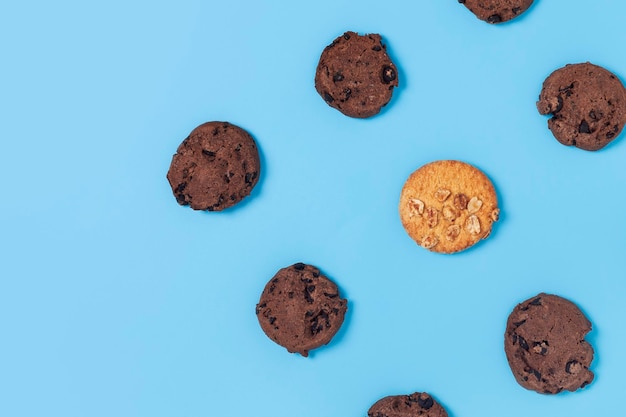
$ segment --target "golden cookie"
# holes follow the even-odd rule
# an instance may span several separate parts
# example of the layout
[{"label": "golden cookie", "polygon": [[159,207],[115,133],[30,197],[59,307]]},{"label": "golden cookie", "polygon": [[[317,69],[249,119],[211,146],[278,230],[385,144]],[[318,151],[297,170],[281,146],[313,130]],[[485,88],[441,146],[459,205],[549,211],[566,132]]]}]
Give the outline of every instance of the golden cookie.
[{"label": "golden cookie", "polygon": [[452,160],[443,160],[426,164],[411,174],[404,186],[401,193],[399,208],[400,217],[403,225],[410,237],[423,247],[431,251],[442,253],[452,253],[461,251],[488,237],[491,231],[493,222],[498,221],[499,211],[496,192],[489,178],[478,169],[466,163]]}]

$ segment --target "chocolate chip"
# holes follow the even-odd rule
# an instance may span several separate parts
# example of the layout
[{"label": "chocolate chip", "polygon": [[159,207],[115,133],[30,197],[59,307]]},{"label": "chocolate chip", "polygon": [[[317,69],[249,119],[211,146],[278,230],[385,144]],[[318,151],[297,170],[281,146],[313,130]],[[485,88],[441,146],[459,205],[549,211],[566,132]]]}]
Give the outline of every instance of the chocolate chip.
[{"label": "chocolate chip", "polygon": [[522,10],[521,9],[520,7],[514,7],[513,9],[512,7],[512,11],[515,15],[520,14],[518,13]]},{"label": "chocolate chip", "polygon": [[596,120],[596,114],[594,110],[592,110],[589,112],[589,116],[592,120]]},{"label": "chocolate chip", "polygon": [[562,110],[563,104],[563,100],[561,96],[560,95],[556,97],[558,102],[557,107],[552,113],[556,113]]},{"label": "chocolate chip", "polygon": [[534,306],[538,306],[542,305],[541,301],[541,297],[537,297],[537,298],[532,300],[529,304]]},{"label": "chocolate chip", "polygon": [[518,339],[520,347],[525,350],[527,351],[529,350],[529,346],[527,342],[523,337],[518,335]]},{"label": "chocolate chip", "polygon": [[335,73],[333,76],[333,82],[339,82],[344,80],[344,76],[340,73]]},{"label": "chocolate chip", "polygon": [[388,84],[396,79],[396,73],[395,69],[390,66],[384,66],[382,70],[382,77],[384,84]]},{"label": "chocolate chip", "polygon": [[433,405],[433,400],[431,397],[427,397],[424,399],[420,398],[422,397],[420,396],[417,401],[419,406],[424,409],[430,409]]},{"label": "chocolate chip", "polygon": [[306,288],[309,293],[314,292],[316,287],[314,286],[316,285],[309,285],[311,286],[307,286],[307,288]]},{"label": "chocolate chip", "polygon": [[305,287],[304,294],[305,300],[309,303],[313,303],[314,301],[314,300],[311,296],[310,292]]},{"label": "chocolate chip", "polygon": [[502,22],[502,18],[501,16],[497,14],[493,14],[487,18],[487,22],[493,24],[499,23]]},{"label": "chocolate chip", "polygon": [[328,92],[324,92],[323,97],[324,95],[324,100],[329,103],[333,102],[334,100],[334,99]]},{"label": "chocolate chip", "polygon": [[381,46],[379,45],[375,45],[372,49],[372,50],[377,51],[377,52],[382,50]]},{"label": "chocolate chip", "polygon": [[534,369],[530,370],[537,379],[539,382],[541,379],[541,373],[538,371]]},{"label": "chocolate chip", "polygon": [[343,36],[345,38],[343,39],[349,40],[350,38],[350,34],[346,33],[345,32]]},{"label": "chocolate chip", "polygon": [[187,182],[183,182],[178,185],[175,190],[175,193],[182,193],[188,184]]},{"label": "chocolate chip", "polygon": [[590,128],[587,122],[583,119],[580,124],[578,129],[579,133],[590,134],[591,132]]},{"label": "chocolate chip", "polygon": [[516,327],[519,327],[520,326],[526,322],[526,320],[520,320],[522,321],[515,322],[512,324]]},{"label": "chocolate chip", "polygon": [[305,268],[305,264],[303,263],[297,263],[293,265],[294,269],[299,270],[303,270]]},{"label": "chocolate chip", "polygon": [[216,154],[215,152],[210,151],[203,149],[202,150],[202,154],[209,157],[210,158],[214,158]]},{"label": "chocolate chip", "polygon": [[461,4],[465,4],[465,0],[459,0],[457,1]]},{"label": "chocolate chip", "polygon": [[253,180],[256,178],[257,174],[257,172],[253,172],[251,173],[246,173],[244,179],[247,184],[252,184]]},{"label": "chocolate chip", "polygon": [[339,296],[339,294],[338,293],[334,294],[331,294],[324,292],[323,295],[329,298],[335,298]]},{"label": "chocolate chip", "polygon": [[567,373],[572,374],[572,366],[573,366],[580,363],[579,362],[575,360],[573,360],[568,362],[567,361],[565,369]]},{"label": "chocolate chip", "polygon": [[274,323],[276,319],[276,317],[270,317],[269,320],[270,324],[274,324]]}]

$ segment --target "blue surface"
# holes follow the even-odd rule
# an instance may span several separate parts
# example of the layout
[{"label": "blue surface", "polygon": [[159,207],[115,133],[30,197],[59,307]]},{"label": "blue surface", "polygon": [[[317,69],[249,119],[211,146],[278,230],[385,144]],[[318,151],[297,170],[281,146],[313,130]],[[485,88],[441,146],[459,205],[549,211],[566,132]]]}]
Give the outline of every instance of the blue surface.
[{"label": "blue surface", "polygon": [[[522,18],[496,27],[481,22],[455,0],[403,2],[321,0],[314,2],[245,1],[123,2],[60,1],[5,2],[0,8],[0,176],[3,186],[0,209],[0,416],[92,417],[229,416],[289,417],[362,416],[381,396],[430,391],[454,417],[551,415],[560,416],[617,415],[624,392],[626,329],[625,216],[626,134],[595,154],[559,145],[534,107],[545,76],[567,63],[591,61],[626,79],[624,1],[597,0],[593,3],[539,0]],[[403,231],[396,209],[401,187],[412,170],[435,159],[460,159],[476,165],[493,179],[501,200],[502,220],[490,238],[469,251],[453,256],[436,255],[416,246]],[[547,397],[522,389],[513,379],[502,348],[505,320],[515,304],[541,291],[556,293],[577,302],[593,323],[595,382],[583,391]],[[227,120],[248,129],[258,141],[264,166],[260,183],[246,203],[224,213],[200,213],[177,205],[165,177],[174,149],[196,125],[211,120]],[[265,283],[279,268],[298,261],[315,264],[338,283],[349,300],[348,318],[336,339],[307,358],[289,354],[262,334],[253,310]],[[326,105],[313,88],[314,71],[322,49],[345,30],[381,33],[399,70],[400,86],[383,114],[368,120],[349,119]]]}]

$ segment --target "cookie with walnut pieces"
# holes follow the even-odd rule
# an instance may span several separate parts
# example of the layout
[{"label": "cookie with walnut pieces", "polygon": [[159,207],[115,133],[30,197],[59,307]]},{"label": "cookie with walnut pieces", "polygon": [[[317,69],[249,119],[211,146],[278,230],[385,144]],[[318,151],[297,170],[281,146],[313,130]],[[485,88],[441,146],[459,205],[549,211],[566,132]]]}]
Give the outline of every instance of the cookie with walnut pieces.
[{"label": "cookie with walnut pieces", "polygon": [[315,76],[315,87],[317,91],[327,104],[348,116],[356,118],[366,118],[376,115],[391,99],[394,88],[398,86],[398,72],[386,51],[386,47],[380,35],[376,34],[360,35],[354,32],[345,32],[324,49],[319,60]]},{"label": "cookie with walnut pieces", "polygon": [[410,395],[401,395],[384,397],[375,403],[368,411],[368,417],[448,417],[446,410],[436,401],[429,394],[417,392]]},{"label": "cookie with walnut pieces", "polygon": [[464,5],[481,20],[491,24],[496,24],[508,21],[518,16],[527,10],[532,4],[534,0],[457,0]]},{"label": "cookie with walnut pieces", "polygon": [[465,250],[490,235],[493,223],[498,220],[500,211],[494,186],[485,174],[473,166],[464,162],[453,160],[440,160],[425,165],[412,173],[404,185],[400,196],[399,211],[402,223],[409,236],[421,246],[433,252],[449,254]]},{"label": "cookie with walnut pieces", "polygon": [[514,308],[507,321],[504,343],[506,356],[515,379],[524,388],[546,394],[556,394],[563,390],[574,391],[591,383],[595,375],[589,370],[594,354],[593,348],[585,339],[586,334],[591,331],[592,325],[578,307],[570,301],[555,295],[542,293],[519,304]]},{"label": "cookie with walnut pieces", "polygon": [[284,347],[290,352],[297,352],[306,357],[309,351],[329,343],[342,325],[347,308],[347,301],[340,296],[338,286],[313,266],[302,263],[297,263],[291,266],[279,270],[271,280],[266,284],[256,308],[257,317],[262,329],[271,340]]}]

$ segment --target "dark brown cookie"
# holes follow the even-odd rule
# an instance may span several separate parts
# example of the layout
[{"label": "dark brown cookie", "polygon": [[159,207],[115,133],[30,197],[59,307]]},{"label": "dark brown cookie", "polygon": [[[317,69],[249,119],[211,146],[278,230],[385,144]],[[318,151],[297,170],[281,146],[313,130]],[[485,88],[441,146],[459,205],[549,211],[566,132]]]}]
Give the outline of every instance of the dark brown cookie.
[{"label": "dark brown cookie", "polygon": [[402,395],[385,397],[376,402],[368,411],[368,417],[447,417],[448,415],[445,409],[432,398],[429,394],[416,392],[410,395]]},{"label": "dark brown cookie", "polygon": [[178,203],[182,205],[187,205],[196,210],[220,211],[232,206],[248,196],[259,179],[260,167],[259,153],[254,140],[245,130],[226,122],[209,122],[199,126],[181,143],[172,159],[167,178]]},{"label": "dark brown cookie", "polygon": [[337,332],[342,324],[347,307],[347,301],[340,297],[338,287],[330,280],[321,274],[317,268],[301,263],[297,263],[291,266],[281,269],[276,274],[266,285],[256,308],[257,317],[262,328],[268,337],[291,352],[297,352],[304,356],[308,356],[308,351],[319,347],[328,343]]},{"label": "dark brown cookie", "polygon": [[377,34],[359,35],[354,32],[346,32],[325,48],[320,58],[315,77],[315,88],[328,105],[337,109],[347,116],[358,118],[366,118],[377,114],[391,99],[394,87],[398,87],[398,71],[387,54],[385,45],[381,42],[381,36]]},{"label": "dark brown cookie", "polygon": [[554,394],[563,390],[574,391],[587,385],[593,380],[594,375],[589,369],[594,353],[592,346],[584,340],[585,336],[591,329],[591,324],[574,303],[558,296],[541,293],[535,297],[527,300],[516,306],[508,318],[505,336],[505,351],[511,369],[518,383],[525,388],[541,393]]},{"label": "dark brown cookie", "polygon": [[553,72],[545,81],[537,103],[538,112],[543,115],[552,114],[548,122],[548,126],[557,140],[561,143],[568,146],[572,145],[585,150],[593,151],[601,149],[616,138],[620,133],[626,122],[626,91],[620,81],[615,75],[603,68],[587,62],[579,64],[570,64]]},{"label": "dark brown cookie", "polygon": [[508,21],[518,16],[528,9],[534,1],[532,0],[457,0],[462,4],[463,4],[481,20],[494,24]]}]

